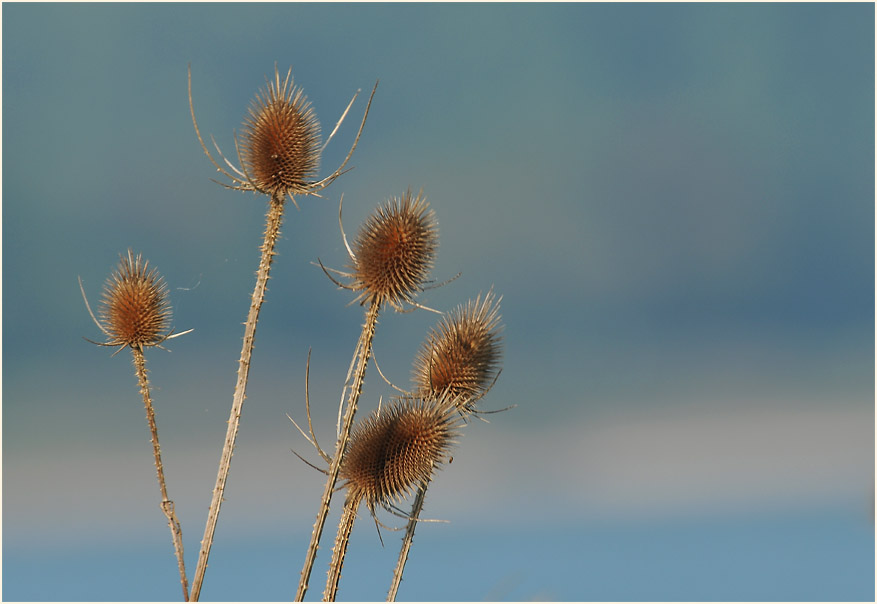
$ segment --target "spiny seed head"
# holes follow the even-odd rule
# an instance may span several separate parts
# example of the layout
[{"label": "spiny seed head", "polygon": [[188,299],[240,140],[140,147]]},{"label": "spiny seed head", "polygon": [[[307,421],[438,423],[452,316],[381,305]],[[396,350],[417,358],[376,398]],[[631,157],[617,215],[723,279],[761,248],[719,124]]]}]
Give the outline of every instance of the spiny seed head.
[{"label": "spiny seed head", "polygon": [[432,267],[438,245],[438,228],[434,213],[420,193],[414,198],[409,190],[400,198],[394,198],[369,217],[361,228],[354,242],[355,259],[353,269],[354,282],[353,289],[361,291],[360,297],[377,304],[388,303],[398,310],[403,302],[411,303],[413,294],[420,289]]},{"label": "spiny seed head", "polygon": [[377,505],[385,507],[408,496],[416,486],[430,479],[433,473],[446,459],[457,435],[459,420],[454,401],[446,397],[440,399],[402,398],[372,414],[358,425],[351,436],[339,475],[346,480],[349,500],[364,500],[373,514]]},{"label": "spiny seed head", "polygon": [[241,138],[241,160],[243,169],[256,189],[273,196],[282,198],[289,194],[307,194],[310,180],[318,174],[320,155],[320,126],[313,109],[300,88],[294,87],[290,70],[282,84],[275,66],[275,81],[267,83],[267,89],[259,92],[250,107]]},{"label": "spiny seed head", "polygon": [[100,313],[102,326],[110,338],[110,345],[128,346],[136,349],[159,344],[166,339],[171,316],[171,309],[168,299],[167,284],[155,269],[149,269],[147,261],[143,261],[140,253],[135,257],[130,249],[127,256],[120,256],[119,266],[110,276],[105,284],[102,296]]},{"label": "spiny seed head", "polygon": [[460,404],[460,411],[469,411],[476,400],[485,393],[497,375],[502,355],[502,344],[499,307],[499,300],[495,300],[491,291],[481,301],[480,296],[457,308],[440,321],[429,333],[414,362],[413,379],[416,391],[423,396],[436,396],[447,390]]}]

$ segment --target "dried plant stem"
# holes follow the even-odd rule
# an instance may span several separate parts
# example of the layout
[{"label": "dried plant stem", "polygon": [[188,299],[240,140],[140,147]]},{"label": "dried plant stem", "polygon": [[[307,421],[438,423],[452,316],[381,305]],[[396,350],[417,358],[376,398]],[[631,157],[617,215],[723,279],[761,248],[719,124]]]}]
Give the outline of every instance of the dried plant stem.
[{"label": "dried plant stem", "polygon": [[255,335],[260,309],[264,299],[276,245],[282,222],[284,206],[284,194],[272,195],[266,218],[266,226],[256,282],[246,323],[233,400],[224,447],[222,451],[216,483],[208,515],[191,592],[191,601],[198,601],[209,557],[235,443],[239,427],[242,408],[246,395],[246,389]]},{"label": "dried plant stem", "polygon": [[335,601],[341,574],[341,569],[343,565],[352,529],[357,516],[357,511],[361,502],[360,498],[353,498],[347,497],[338,528],[327,580],[326,588],[324,592],[324,601]]},{"label": "dried plant stem", "polygon": [[392,582],[386,601],[391,602],[395,601],[409,553],[419,516],[422,510],[428,483],[424,481],[419,488],[409,516],[409,521],[407,526]]},{"label": "dried plant stem", "polygon": [[342,395],[342,402],[345,393],[349,394],[342,427],[338,435],[335,452],[328,471],[328,477],[316,519],[296,595],[295,601],[302,601],[307,591],[309,578],[312,571],[324,525],[329,512],[331,498],[337,481],[344,453],[349,439],[366,370],[371,353],[373,339],[380,307],[380,303],[372,302],[366,312],[364,325],[351,363],[352,379],[349,372]]},{"label": "dried plant stem", "polygon": [[179,569],[184,600],[188,602],[188,583],[185,570],[181,527],[174,510],[174,503],[168,497],[154,412],[151,399],[144,354],[141,348],[132,346],[133,359],[141,393],[146,410],[147,420],[149,425],[159,485],[162,499],[160,506],[168,521]]}]

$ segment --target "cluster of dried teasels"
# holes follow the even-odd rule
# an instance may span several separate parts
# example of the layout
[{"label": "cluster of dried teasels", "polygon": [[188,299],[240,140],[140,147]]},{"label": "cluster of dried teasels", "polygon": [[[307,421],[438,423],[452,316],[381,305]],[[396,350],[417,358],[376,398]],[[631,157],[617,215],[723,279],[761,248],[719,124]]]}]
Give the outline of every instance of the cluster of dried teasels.
[{"label": "cluster of dried teasels", "polygon": [[[422,195],[409,191],[377,208],[361,227],[351,246],[341,230],[350,261],[347,272],[322,268],[335,284],[354,293],[366,316],[342,390],[339,428],[334,450],[326,452],[319,445],[311,427],[310,404],[306,396],[308,433],[295,424],[328,467],[320,469],[327,477],[296,594],[297,602],[304,598],[333,494],[340,479],[346,495],[323,596],[328,602],[335,599],[350,532],[363,502],[377,524],[376,510],[380,507],[408,521],[387,601],[395,600],[427,488],[436,470],[448,460],[457,435],[499,375],[501,355],[499,300],[491,291],[446,314],[428,334],[413,364],[413,386],[357,424],[353,423],[370,358],[379,312],[388,306],[396,310],[425,309],[414,297],[424,289],[438,246],[437,219]],[[257,94],[235,142],[239,167],[228,160],[214,143],[215,156],[204,142],[195,119],[189,73],[189,104],[198,141],[217,170],[229,180],[222,186],[266,195],[268,203],[260,263],[248,313],[227,432],[195,573],[189,586],[183,556],[182,531],[166,486],[143,350],[189,332],[175,333],[170,328],[171,311],[165,281],[140,255],[128,250],[106,283],[96,317],[83,291],[87,310],[107,341],[95,344],[131,350],[150,429],[161,496],[160,506],[170,526],[185,601],[199,600],[241,417],[257,324],[287,200],[296,204],[295,196],[316,195],[343,174],[361,136],[377,86],[372,91],[353,144],[340,166],[326,178],[317,180],[321,153],[342,123],[358,95],[351,100],[325,144],[321,145],[319,122],[309,102],[288,73],[283,80],[275,67],[274,78]],[[413,495],[411,511],[402,511],[398,505]]]}]

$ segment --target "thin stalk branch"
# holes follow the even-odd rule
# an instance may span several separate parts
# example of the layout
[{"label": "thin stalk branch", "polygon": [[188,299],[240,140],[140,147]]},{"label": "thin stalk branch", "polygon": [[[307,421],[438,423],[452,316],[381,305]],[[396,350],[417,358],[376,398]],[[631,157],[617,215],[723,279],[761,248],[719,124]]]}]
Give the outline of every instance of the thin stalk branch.
[{"label": "thin stalk branch", "polygon": [[394,572],[392,583],[387,596],[387,602],[392,602],[396,601],[397,592],[401,582],[402,576],[412,542],[419,516],[422,510],[428,483],[424,482],[420,486],[413,504],[399,556]]},{"label": "thin stalk branch", "polygon": [[329,602],[335,601],[341,574],[341,570],[349,543],[349,539],[357,514],[357,510],[361,502],[359,498],[353,499],[347,498],[339,524],[326,584],[323,600]]},{"label": "thin stalk branch", "polygon": [[246,395],[246,390],[256,329],[260,311],[264,299],[272,263],[283,217],[284,205],[284,197],[273,196],[270,201],[270,205],[266,215],[266,226],[256,282],[246,323],[237,377],[224,447],[222,451],[217,478],[208,515],[191,592],[191,601],[198,601],[202,586],[219,514],[239,426],[242,408]]},{"label": "thin stalk branch", "polygon": [[366,312],[364,325],[354,353],[352,365],[356,365],[351,383],[349,376],[342,393],[342,402],[346,393],[348,398],[342,429],[339,433],[333,458],[329,468],[327,481],[318,511],[295,599],[297,601],[302,601],[307,591],[309,578],[312,571],[324,525],[329,512],[331,498],[334,492],[346,446],[348,442],[364,380],[366,370],[371,353],[373,339],[380,307],[378,303],[372,303]]},{"label": "thin stalk branch", "polygon": [[328,456],[319,445],[313,429],[310,410],[309,395],[309,367],[311,352],[309,348],[306,369],[305,391],[306,399],[306,411],[311,440],[314,446],[321,457],[327,464],[331,462]]},{"label": "thin stalk branch", "polygon": [[188,583],[185,568],[181,526],[176,516],[173,502],[168,497],[161,456],[156,421],[151,399],[145,360],[142,349],[138,347],[131,347],[135,369],[144,403],[151,436],[159,486],[161,494],[161,502],[160,506],[168,521],[179,569],[184,600],[189,602],[188,589]]}]

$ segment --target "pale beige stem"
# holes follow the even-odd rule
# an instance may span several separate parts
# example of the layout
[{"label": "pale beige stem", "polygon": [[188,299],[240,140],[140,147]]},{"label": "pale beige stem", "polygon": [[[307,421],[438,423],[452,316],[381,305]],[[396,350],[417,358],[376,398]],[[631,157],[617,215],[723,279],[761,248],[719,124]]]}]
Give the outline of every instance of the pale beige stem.
[{"label": "pale beige stem", "polygon": [[279,235],[282,222],[284,206],[284,196],[276,196],[271,198],[269,209],[266,216],[266,226],[257,276],[246,323],[234,394],[224,446],[222,451],[216,483],[208,515],[191,592],[191,601],[198,601],[208,563],[208,559],[219,514],[239,426],[242,408],[246,395],[246,389],[255,335],[260,309],[264,299],[275,247]]},{"label": "pale beige stem", "polygon": [[323,600],[329,602],[335,601],[341,574],[341,569],[343,565],[352,529],[357,516],[357,510],[361,502],[359,498],[353,499],[347,498],[339,524],[326,584]]},{"label": "pale beige stem", "polygon": [[162,498],[160,506],[168,521],[179,569],[184,601],[188,601],[188,583],[186,575],[184,560],[181,526],[175,514],[174,503],[168,497],[161,456],[154,410],[152,404],[144,356],[141,347],[132,347],[135,370],[146,411],[152,442],[158,481]]},{"label": "pale beige stem", "polygon": [[307,591],[309,578],[312,571],[324,525],[329,512],[331,498],[334,491],[346,447],[352,427],[359,397],[361,393],[366,370],[371,353],[372,343],[380,307],[378,303],[371,303],[365,315],[365,322],[354,355],[355,368],[352,384],[349,379],[342,393],[342,401],[344,392],[348,392],[348,399],[342,428],[339,434],[334,455],[328,471],[328,477],[316,519],[296,595],[295,601],[302,601]]},{"label": "pale beige stem", "polygon": [[391,585],[386,601],[391,602],[395,601],[409,553],[419,516],[422,510],[428,483],[424,482],[420,486],[411,510],[408,523]]}]

